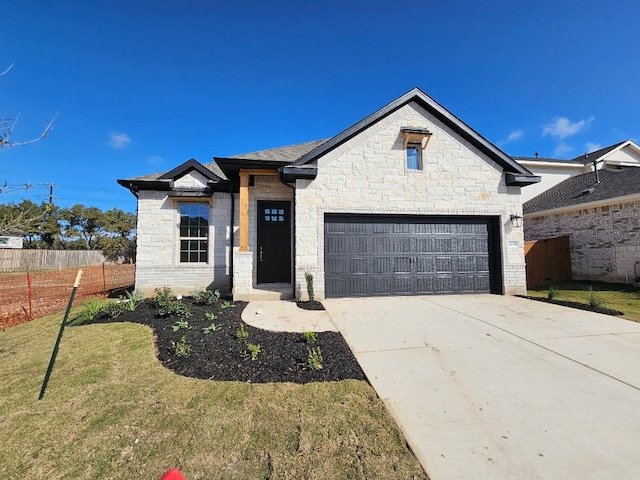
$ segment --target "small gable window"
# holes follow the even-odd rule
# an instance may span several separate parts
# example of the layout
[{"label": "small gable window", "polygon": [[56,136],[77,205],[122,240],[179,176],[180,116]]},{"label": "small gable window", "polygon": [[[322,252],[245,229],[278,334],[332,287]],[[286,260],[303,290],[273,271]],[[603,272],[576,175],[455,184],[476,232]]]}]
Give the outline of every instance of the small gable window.
[{"label": "small gable window", "polygon": [[426,147],[431,134],[428,129],[421,127],[402,127],[401,129],[404,139],[404,146],[406,154],[406,164],[407,170],[422,170],[423,166],[423,160],[422,156],[423,152]]},{"label": "small gable window", "polygon": [[180,216],[179,231],[180,253],[180,263],[206,263],[208,260],[208,242],[209,220],[209,205],[206,203],[179,203]]},{"label": "small gable window", "polygon": [[417,144],[409,143],[406,148],[406,157],[407,169],[414,170],[418,170],[422,169],[421,154],[422,148],[421,144]]}]

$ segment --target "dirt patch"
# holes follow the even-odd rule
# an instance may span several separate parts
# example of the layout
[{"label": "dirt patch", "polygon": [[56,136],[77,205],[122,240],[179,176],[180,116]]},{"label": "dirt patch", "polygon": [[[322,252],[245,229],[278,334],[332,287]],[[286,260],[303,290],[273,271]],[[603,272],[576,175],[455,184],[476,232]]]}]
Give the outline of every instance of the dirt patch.
[{"label": "dirt patch", "polygon": [[[346,379],[366,380],[364,374],[341,334],[336,332],[316,332],[314,341],[310,342],[303,334],[293,333],[269,332],[243,323],[241,314],[247,304],[243,302],[235,302],[233,307],[221,308],[225,304],[222,300],[211,306],[197,304],[190,297],[182,300],[193,314],[187,319],[176,317],[160,317],[148,301],[143,302],[134,312],[124,312],[114,319],[103,314],[91,323],[120,322],[133,322],[150,326],[154,332],[157,356],[162,365],[178,374],[189,377],[214,380],[238,381],[256,383],[289,382],[302,384],[312,382],[336,381]],[[309,360],[311,351],[316,361],[320,353],[322,368],[311,368]],[[248,334],[246,339],[240,339],[237,334],[240,327]],[[252,358],[251,349],[258,349],[249,345],[259,346],[259,352]],[[213,321],[210,316],[205,314],[212,314],[216,317]],[[179,327],[180,320],[187,322]],[[210,328],[213,322],[215,329]]]}]

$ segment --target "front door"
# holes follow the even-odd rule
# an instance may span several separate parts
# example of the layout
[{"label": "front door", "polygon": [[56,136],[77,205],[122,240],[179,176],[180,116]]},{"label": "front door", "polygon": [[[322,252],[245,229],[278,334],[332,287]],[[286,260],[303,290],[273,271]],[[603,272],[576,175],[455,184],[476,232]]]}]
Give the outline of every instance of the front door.
[{"label": "front door", "polygon": [[291,215],[290,202],[278,202],[258,201],[257,241],[257,283],[290,283],[291,279]]}]

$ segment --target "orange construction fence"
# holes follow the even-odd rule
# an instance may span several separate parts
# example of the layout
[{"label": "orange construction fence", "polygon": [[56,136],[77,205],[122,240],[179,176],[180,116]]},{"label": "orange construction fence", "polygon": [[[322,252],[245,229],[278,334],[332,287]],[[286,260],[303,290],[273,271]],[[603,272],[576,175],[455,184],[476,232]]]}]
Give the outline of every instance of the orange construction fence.
[{"label": "orange construction fence", "polygon": [[75,304],[89,296],[106,294],[114,290],[134,286],[135,264],[106,264],[101,265],[55,271],[44,271],[33,273],[16,273],[0,274],[0,328],[5,328],[22,323],[63,310],[67,306],[78,269],[83,269],[83,275],[75,299]]}]

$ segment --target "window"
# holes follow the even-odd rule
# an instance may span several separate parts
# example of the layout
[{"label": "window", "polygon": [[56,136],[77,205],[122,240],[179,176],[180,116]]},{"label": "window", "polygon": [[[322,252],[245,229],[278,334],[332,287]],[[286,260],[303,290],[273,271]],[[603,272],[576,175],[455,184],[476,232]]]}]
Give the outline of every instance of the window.
[{"label": "window", "polygon": [[422,168],[421,161],[421,154],[422,148],[421,144],[409,143],[406,148],[407,169],[419,170]]},{"label": "window", "polygon": [[285,220],[284,213],[284,209],[270,208],[263,208],[264,220],[266,222],[284,222]]},{"label": "window", "polygon": [[180,248],[180,263],[206,263],[208,258],[208,252],[209,208],[208,204],[200,203],[182,203],[179,205],[180,211],[180,222],[179,226]]}]

